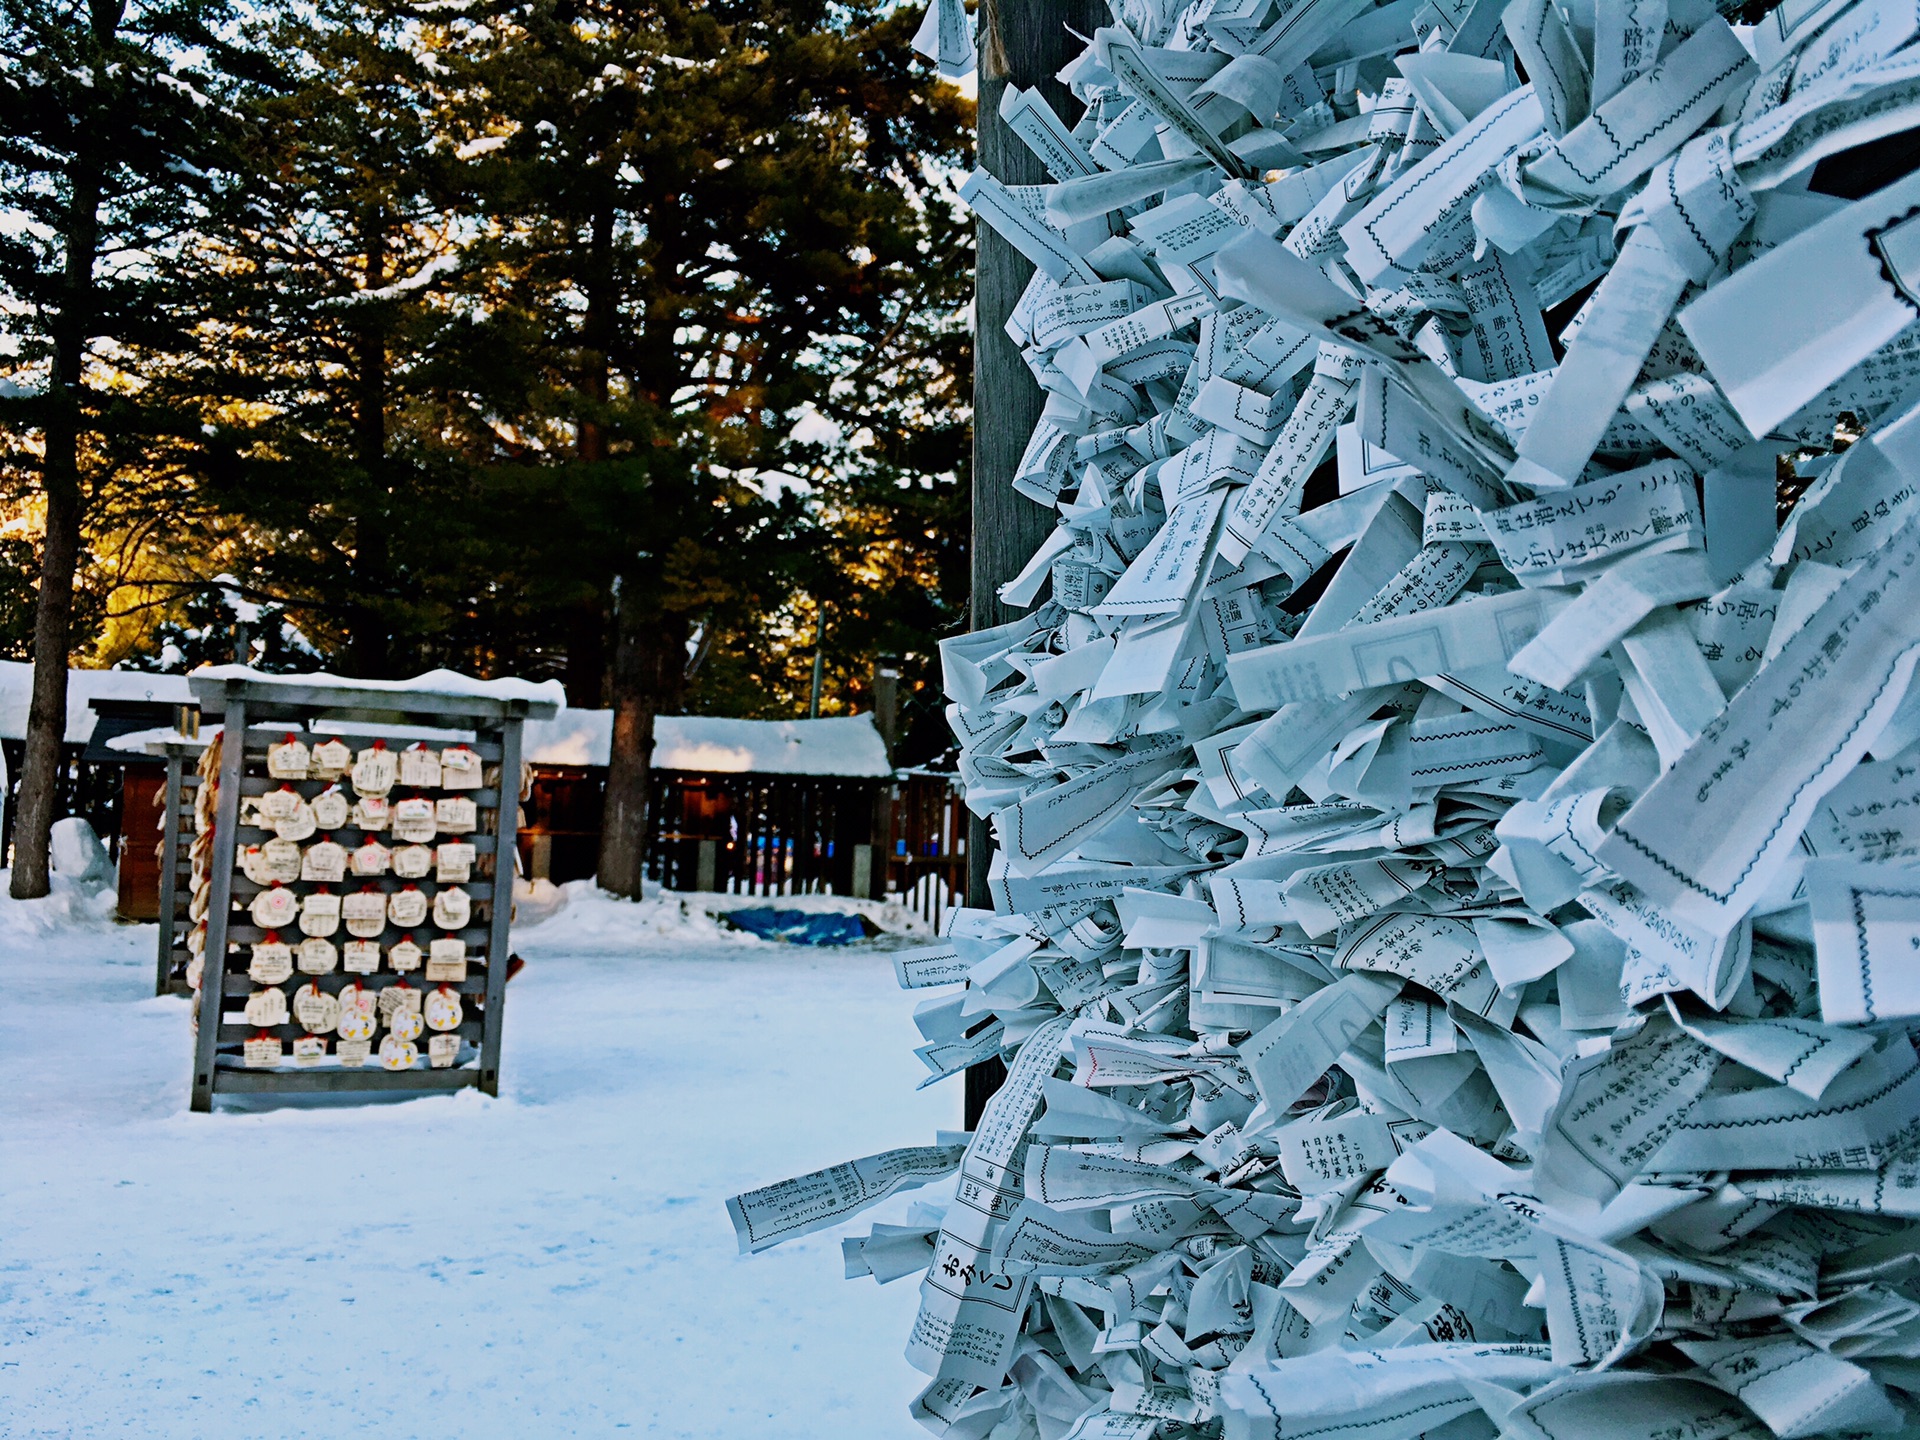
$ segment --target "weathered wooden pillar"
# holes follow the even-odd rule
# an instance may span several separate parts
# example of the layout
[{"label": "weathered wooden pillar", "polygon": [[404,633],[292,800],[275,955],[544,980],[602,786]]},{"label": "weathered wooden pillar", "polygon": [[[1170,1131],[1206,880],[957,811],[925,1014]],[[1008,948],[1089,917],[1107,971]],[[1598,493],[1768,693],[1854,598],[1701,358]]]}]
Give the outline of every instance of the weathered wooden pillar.
[{"label": "weathered wooden pillar", "polygon": [[[996,589],[1015,576],[1054,527],[1054,513],[1015,493],[1010,485],[1027,441],[1043,409],[1044,397],[1003,326],[1033,274],[1033,266],[985,223],[976,224],[975,376],[972,479],[971,627],[979,630],[1013,619],[1019,613],[1000,604]],[[978,59],[978,164],[1006,184],[1041,184],[1051,180],[1036,157],[999,117],[1000,99],[1009,86],[1038,87],[1064,121],[1072,124],[1081,109],[1054,76],[1083,46],[1084,38],[1111,19],[1104,0],[984,0],[979,12]],[[967,902],[986,907],[990,829],[977,817],[969,819]],[[1005,1074],[999,1060],[992,1060],[967,1071],[965,1114],[970,1129]]]}]

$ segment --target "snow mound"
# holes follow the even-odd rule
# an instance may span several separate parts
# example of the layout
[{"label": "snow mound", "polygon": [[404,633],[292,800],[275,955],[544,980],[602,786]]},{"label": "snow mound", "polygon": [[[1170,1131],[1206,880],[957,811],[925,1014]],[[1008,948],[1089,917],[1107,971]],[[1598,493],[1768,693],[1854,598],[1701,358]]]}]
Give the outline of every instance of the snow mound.
[{"label": "snow mound", "polygon": [[11,872],[0,868],[0,915],[0,949],[13,945],[39,944],[58,931],[117,932],[123,940],[133,927],[117,925],[115,917],[117,896],[111,885],[81,884],[56,868],[51,877],[51,893],[43,898],[20,901],[5,895]]},{"label": "snow mound", "polygon": [[101,839],[87,820],[80,817],[66,817],[54,822],[50,837],[51,865],[54,873],[68,880],[81,891],[92,894],[112,883],[112,863]]},{"label": "snow mound", "polygon": [[516,918],[513,934],[514,949],[587,955],[659,950],[663,943],[756,947],[766,943],[727,929],[702,908],[688,903],[687,897],[659,893],[639,901],[630,901],[600,889],[592,880],[579,880],[559,887],[565,902],[530,924],[524,911]]}]

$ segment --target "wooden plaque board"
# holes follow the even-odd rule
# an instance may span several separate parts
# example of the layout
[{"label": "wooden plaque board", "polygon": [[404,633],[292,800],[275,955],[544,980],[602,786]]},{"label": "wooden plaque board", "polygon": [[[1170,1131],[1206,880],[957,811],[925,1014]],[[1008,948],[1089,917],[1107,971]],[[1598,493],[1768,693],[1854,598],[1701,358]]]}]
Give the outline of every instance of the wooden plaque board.
[{"label": "wooden plaque board", "polygon": [[[215,801],[209,908],[191,1092],[192,1109],[209,1112],[218,1093],[426,1092],[472,1087],[497,1095],[524,720],[556,714],[554,702],[315,684],[297,678],[205,678],[191,681],[204,712],[223,712],[224,730]],[[289,1056],[272,1069],[246,1066],[242,1042],[259,1031],[239,1013],[254,986],[247,973],[251,945],[264,937],[246,910],[259,887],[236,870],[239,847],[271,838],[272,832],[240,826],[241,797],[282,787],[267,775],[267,747],[291,732],[310,744],[327,737],[328,722],[352,722],[355,731],[339,736],[356,750],[383,738],[381,726],[471,732],[485,772],[497,770],[498,784],[459,792],[475,802],[480,818],[475,832],[458,837],[476,846],[475,876],[462,886],[472,901],[473,918],[464,930],[443,933],[429,923],[416,928],[417,939],[452,932],[467,941],[468,976],[454,984],[467,1015],[457,1031],[467,1043],[452,1068],[430,1068],[424,1050],[414,1068],[389,1072],[373,1060],[359,1067],[342,1066],[331,1051],[319,1066],[295,1066],[286,1043],[306,1033],[296,1022],[275,1027]],[[373,976],[297,974],[285,983],[289,990],[311,982],[335,994],[357,979],[369,989],[405,982],[425,986],[418,974],[402,977],[384,969]],[[372,883],[386,890],[413,883],[431,899],[438,886],[429,878],[407,883],[387,874]],[[192,814],[188,787],[170,784],[180,817]],[[326,781],[285,781],[308,798],[326,788]],[[336,833],[350,850],[363,833],[351,826]],[[415,741],[414,736],[397,733],[387,741],[396,752]],[[384,947],[400,937],[400,928],[390,925],[380,938]],[[315,886],[303,883],[288,887],[302,894]]]}]

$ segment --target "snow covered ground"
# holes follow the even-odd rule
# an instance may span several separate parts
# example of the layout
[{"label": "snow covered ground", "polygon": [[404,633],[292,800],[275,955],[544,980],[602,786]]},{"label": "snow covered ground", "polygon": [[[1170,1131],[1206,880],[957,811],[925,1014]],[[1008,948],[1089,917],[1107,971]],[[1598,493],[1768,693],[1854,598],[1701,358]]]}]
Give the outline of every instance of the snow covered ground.
[{"label": "snow covered ground", "polygon": [[[919,1092],[911,997],[895,988],[883,941],[842,950],[801,949],[733,936],[697,907],[575,894],[567,908],[514,936],[529,965],[509,990],[501,1096],[224,1108],[212,1117],[189,1114],[187,1002],[150,998],[154,929],[110,924],[63,898],[0,907],[0,1435],[8,1437],[474,1437],[673,1436],[786,1440],[920,1435],[904,1408],[923,1381],[899,1358],[918,1296],[913,1282],[843,1281],[835,1231],[752,1258],[738,1256],[722,1203],[729,1194],[891,1145],[932,1143],[935,1129],[960,1124],[957,1081]],[[902,1219],[912,1192],[862,1218]]]}]

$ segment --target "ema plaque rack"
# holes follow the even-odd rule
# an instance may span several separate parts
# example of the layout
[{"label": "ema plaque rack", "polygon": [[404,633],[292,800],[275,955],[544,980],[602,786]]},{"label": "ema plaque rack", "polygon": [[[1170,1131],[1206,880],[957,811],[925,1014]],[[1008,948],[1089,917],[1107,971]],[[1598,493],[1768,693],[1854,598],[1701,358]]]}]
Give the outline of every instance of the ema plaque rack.
[{"label": "ema plaque rack", "polygon": [[191,908],[205,920],[189,932],[199,995],[191,1108],[205,1113],[219,1094],[480,1090],[497,1093],[524,720],[558,712],[544,688],[517,681],[480,682],[443,673],[393,685],[316,676],[274,677],[222,666],[190,681],[204,711],[224,714],[224,730],[200,766],[211,790],[195,809],[205,834]]}]

